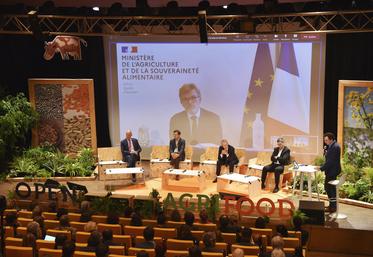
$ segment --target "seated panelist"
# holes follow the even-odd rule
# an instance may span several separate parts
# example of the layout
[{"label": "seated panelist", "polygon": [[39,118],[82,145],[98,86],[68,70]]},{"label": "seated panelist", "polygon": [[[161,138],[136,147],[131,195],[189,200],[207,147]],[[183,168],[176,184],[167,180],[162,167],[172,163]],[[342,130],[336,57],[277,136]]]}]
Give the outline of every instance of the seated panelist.
[{"label": "seated panelist", "polygon": [[[127,167],[131,168],[136,166],[136,162],[140,160],[140,153],[142,150],[137,139],[136,138],[132,138],[132,134],[131,130],[127,130],[126,133],[125,139],[121,141],[121,146],[122,158],[124,162],[127,162]],[[132,174],[132,182],[136,182],[136,174]]]},{"label": "seated panelist", "polygon": [[[228,141],[226,139],[222,139],[224,140],[221,140],[221,145],[219,148],[218,155],[218,159],[216,169],[216,176],[219,176],[221,172],[221,166],[228,166],[229,168],[229,173],[233,173],[234,169],[234,167],[239,161],[235,153],[235,150],[233,146],[229,145]],[[217,181],[217,177],[213,182],[214,183],[218,182]]]},{"label": "seated panelist", "polygon": [[274,172],[275,174],[275,189],[274,187],[273,193],[277,193],[279,190],[280,175],[282,174],[284,170],[284,166],[289,164],[290,162],[290,149],[285,146],[284,144],[284,140],[283,138],[279,138],[278,137],[277,142],[278,147],[275,147],[271,157],[272,164],[264,166],[262,172],[262,182],[261,186],[263,190],[265,188],[265,184],[266,178],[268,172]]}]

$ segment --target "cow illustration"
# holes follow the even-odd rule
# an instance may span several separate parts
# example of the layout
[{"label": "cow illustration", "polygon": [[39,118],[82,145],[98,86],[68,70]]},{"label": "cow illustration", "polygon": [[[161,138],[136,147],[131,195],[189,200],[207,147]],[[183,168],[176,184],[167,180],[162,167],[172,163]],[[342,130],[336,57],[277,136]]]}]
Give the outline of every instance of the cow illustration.
[{"label": "cow illustration", "polygon": [[59,52],[61,56],[62,60],[69,60],[69,56],[73,57],[74,60],[81,60],[81,50],[80,43],[82,43],[86,48],[87,44],[88,43],[84,40],[78,37],[72,36],[56,36],[53,41],[49,42],[45,42],[45,48],[44,46],[45,51],[43,56],[45,60],[50,60],[54,57],[55,53]]}]

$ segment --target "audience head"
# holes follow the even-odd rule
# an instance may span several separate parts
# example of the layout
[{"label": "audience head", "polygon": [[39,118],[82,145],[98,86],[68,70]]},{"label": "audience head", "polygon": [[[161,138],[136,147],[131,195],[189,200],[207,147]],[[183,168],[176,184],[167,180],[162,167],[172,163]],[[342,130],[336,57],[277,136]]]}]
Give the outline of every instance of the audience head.
[{"label": "audience head", "polygon": [[179,227],[178,232],[179,232],[178,239],[183,240],[191,240],[193,237],[190,226],[185,224],[184,224]]},{"label": "audience head", "polygon": [[283,250],[279,249],[273,249],[272,254],[271,252],[271,257],[284,257],[286,256]]},{"label": "audience head", "polygon": [[252,230],[249,228],[246,227],[242,229],[241,234],[241,240],[243,239],[245,241],[250,241],[252,236]]},{"label": "audience head", "polygon": [[127,218],[131,218],[133,212],[133,208],[129,206],[127,206],[124,211],[124,217]]},{"label": "audience head", "polygon": [[9,212],[11,213],[7,213],[5,219],[5,225],[8,226],[16,226],[17,224],[17,213],[15,212]]},{"label": "audience head", "polygon": [[181,217],[180,212],[176,209],[174,209],[171,213],[170,219],[172,220],[170,221],[179,222],[181,221]]},{"label": "audience head", "polygon": [[154,237],[154,230],[151,226],[147,226],[144,230],[143,232],[143,236],[146,241],[153,241]]},{"label": "audience head", "polygon": [[104,231],[103,229],[102,236],[104,242],[108,241],[112,241],[113,237],[113,233],[111,229],[105,229]]},{"label": "audience head", "polygon": [[39,223],[38,223],[34,221],[30,222],[29,222],[27,226],[27,233],[30,233],[34,235],[36,239],[40,239],[41,237],[41,232]]},{"label": "audience head", "polygon": [[50,201],[48,205],[48,212],[56,213],[57,211],[57,205],[56,201]]},{"label": "audience head", "polygon": [[33,218],[33,221],[37,222],[42,230],[43,230],[45,226],[44,219],[42,216],[37,216]]},{"label": "audience head", "polygon": [[140,215],[136,212],[133,212],[131,218],[131,220],[130,225],[133,226],[142,226],[142,219]]},{"label": "audience head", "polygon": [[149,255],[146,251],[142,250],[143,251],[139,251],[136,255],[136,257],[149,257]]},{"label": "audience head", "polygon": [[214,232],[207,232],[203,234],[202,240],[206,248],[211,248],[215,247],[216,243],[216,236]]},{"label": "audience head", "polygon": [[36,238],[34,234],[30,233],[25,233],[27,234],[23,237],[22,246],[25,247],[34,247],[32,248],[36,247]]},{"label": "audience head", "polygon": [[89,223],[88,221],[86,225],[85,223],[84,230],[86,232],[90,232],[97,231],[97,226],[96,222],[92,221],[89,221]]},{"label": "audience head", "polygon": [[264,218],[262,217],[258,217],[255,222],[255,228],[262,228],[260,229],[266,228],[266,222]]},{"label": "audience head", "polygon": [[286,227],[284,225],[280,224],[281,225],[277,225],[276,228],[277,233],[283,237],[288,237],[288,231]]},{"label": "audience head", "polygon": [[200,248],[201,247],[196,246],[198,245],[193,245],[195,246],[189,248],[188,253],[189,251],[189,257],[202,257],[202,252]]},{"label": "audience head", "polygon": [[68,215],[62,215],[59,220],[60,227],[70,227],[70,223]]},{"label": "audience head", "polygon": [[220,229],[221,230],[225,228],[229,225],[230,221],[228,216],[226,215],[221,215],[219,219]]},{"label": "audience head", "polygon": [[107,224],[119,224],[119,216],[115,213],[109,213],[107,216]]},{"label": "audience head", "polygon": [[62,257],[73,257],[73,256],[75,249],[75,243],[71,241],[65,241],[65,242],[62,248]]},{"label": "audience head", "polygon": [[32,218],[36,217],[37,216],[42,216],[42,210],[40,206],[38,205],[37,205],[33,208],[32,213]]},{"label": "audience head", "polygon": [[283,249],[284,245],[284,241],[282,237],[278,235],[277,235],[273,237],[271,241],[273,249]]},{"label": "audience head", "polygon": [[101,236],[100,232],[96,231],[92,231],[87,241],[87,246],[90,247],[97,247],[101,242]]},{"label": "audience head", "polygon": [[203,224],[209,223],[208,222],[208,215],[206,209],[202,209],[199,214],[199,218],[200,218],[199,222]]},{"label": "audience head", "polygon": [[233,251],[232,256],[233,257],[244,257],[244,251],[242,249],[238,248],[237,248]]},{"label": "audience head", "polygon": [[66,235],[58,234],[57,234],[55,238],[55,249],[62,249],[64,245],[67,240],[67,236]]},{"label": "audience head", "polygon": [[195,218],[193,213],[189,211],[185,212],[184,216],[184,220],[185,224],[190,225],[188,226],[193,226],[194,220]]},{"label": "audience head", "polygon": [[82,201],[80,205],[80,209],[81,213],[85,212],[90,210],[90,202],[85,200],[86,201]]},{"label": "audience head", "polygon": [[294,216],[292,220],[294,227],[295,230],[300,230],[302,226],[303,222],[302,218],[298,216]]},{"label": "audience head", "polygon": [[104,257],[108,256],[109,252],[109,247],[107,245],[100,243],[96,248],[95,253],[96,257]]},{"label": "audience head", "polygon": [[84,211],[83,213],[82,211],[80,218],[80,222],[87,222],[91,221],[91,219],[92,213],[89,211]]},{"label": "audience head", "polygon": [[68,210],[64,208],[58,208],[56,215],[58,220],[59,220],[61,216],[66,215],[68,214]]},{"label": "audience head", "polygon": [[167,220],[166,216],[164,212],[160,212],[157,217],[157,224],[160,225],[165,225]]}]

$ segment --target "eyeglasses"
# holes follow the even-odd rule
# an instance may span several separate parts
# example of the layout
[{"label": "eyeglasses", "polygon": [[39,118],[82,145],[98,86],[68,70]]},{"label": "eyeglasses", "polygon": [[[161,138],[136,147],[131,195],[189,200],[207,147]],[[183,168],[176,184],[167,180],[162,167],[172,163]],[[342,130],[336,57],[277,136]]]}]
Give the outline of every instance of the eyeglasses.
[{"label": "eyeglasses", "polygon": [[184,97],[183,96],[182,101],[186,101],[184,102],[189,101],[196,101],[201,98],[198,96],[192,96],[190,97]]}]

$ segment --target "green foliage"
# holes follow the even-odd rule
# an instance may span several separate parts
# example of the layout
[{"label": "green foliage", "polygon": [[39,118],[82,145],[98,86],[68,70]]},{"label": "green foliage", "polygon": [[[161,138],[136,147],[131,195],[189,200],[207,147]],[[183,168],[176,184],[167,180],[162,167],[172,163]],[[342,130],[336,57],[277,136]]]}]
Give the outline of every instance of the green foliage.
[{"label": "green foliage", "polygon": [[365,167],[362,169],[364,176],[368,179],[366,180],[370,181],[370,184],[373,185],[373,167]]},{"label": "green foliage", "polygon": [[365,193],[360,199],[362,201],[368,202],[369,203],[373,203],[373,191],[369,191]]},{"label": "green foliage", "polygon": [[32,109],[30,104],[24,94],[20,93],[15,96],[7,96],[0,100],[0,161],[4,166],[17,151],[20,144],[21,146],[24,142],[27,134],[30,130],[36,123],[38,116],[36,112]]},{"label": "green foliage", "polygon": [[370,190],[372,186],[370,182],[366,178],[362,178],[358,180],[355,183],[353,182],[348,181],[343,184],[340,189],[340,193],[341,197],[347,197],[347,198],[359,200],[363,198],[363,196],[367,194]]},{"label": "green foliage", "polygon": [[323,156],[318,156],[314,159],[313,164],[313,165],[318,166],[322,166],[325,162],[325,157]]},{"label": "green foliage", "polygon": [[64,154],[52,147],[48,146],[43,146],[29,149],[25,151],[22,156],[16,158],[12,163],[9,177],[26,177],[30,178],[37,177],[66,176],[74,177],[75,176],[91,176],[94,168],[94,158],[92,150],[84,148],[76,158],[69,157],[68,155]]},{"label": "green foliage", "polygon": [[136,199],[134,202],[134,210],[140,214],[140,216],[144,217],[145,218],[151,218],[153,214],[154,210],[154,201],[152,200],[142,200]]},{"label": "green foliage", "polygon": [[92,201],[91,206],[92,210],[96,213],[106,214],[110,213],[114,213],[118,215],[122,214],[127,206],[128,206],[128,202],[124,202],[120,200],[107,197],[103,197],[101,198],[96,198]]}]

